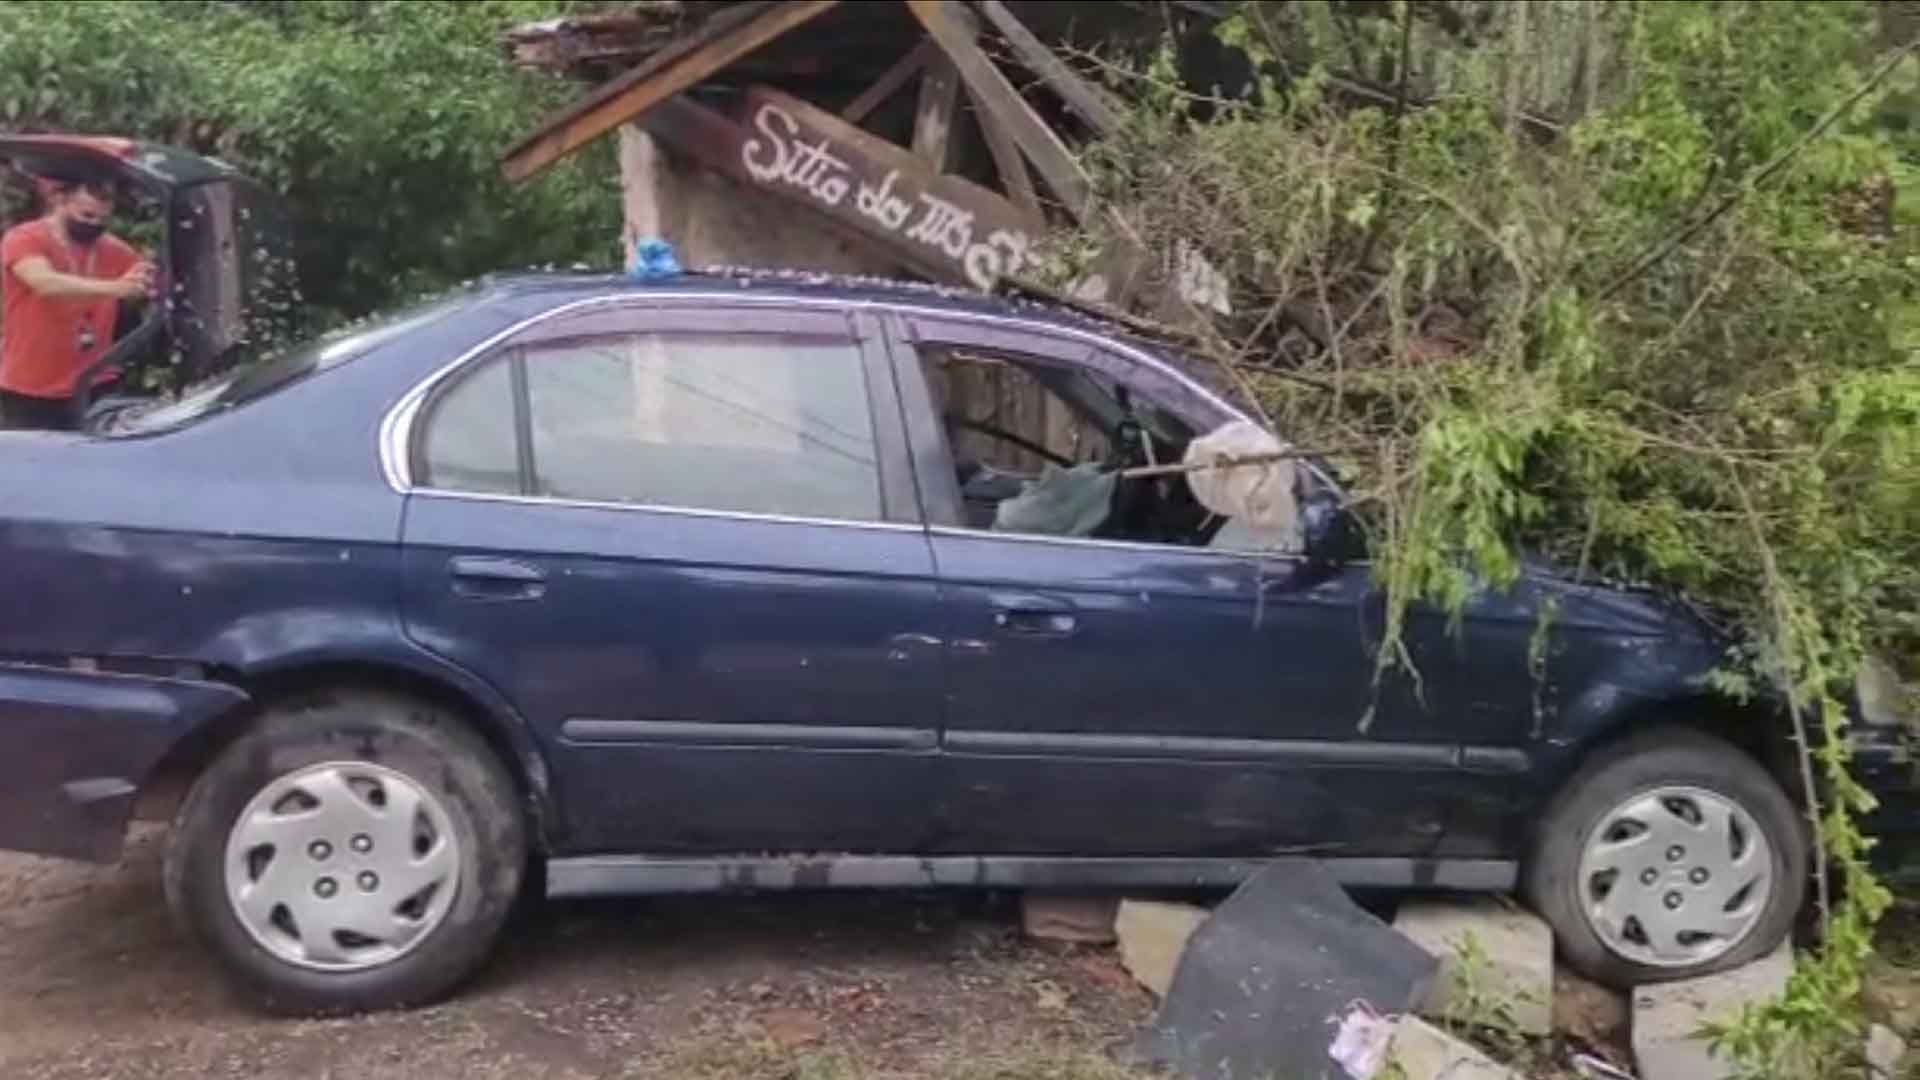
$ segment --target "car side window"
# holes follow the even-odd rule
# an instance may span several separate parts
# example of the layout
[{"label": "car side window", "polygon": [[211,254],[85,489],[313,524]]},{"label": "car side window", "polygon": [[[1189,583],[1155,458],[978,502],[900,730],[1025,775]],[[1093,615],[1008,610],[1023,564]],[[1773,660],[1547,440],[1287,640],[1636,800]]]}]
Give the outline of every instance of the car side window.
[{"label": "car side window", "polygon": [[1298,551],[1298,530],[1259,528],[1215,514],[1199,501],[1188,473],[1173,469],[1202,432],[1146,391],[1087,368],[1017,354],[924,343],[917,348],[931,404],[940,417],[964,527],[998,532],[1089,538],[1278,553]]},{"label": "car side window", "polygon": [[504,358],[488,362],[456,383],[434,403],[426,419],[421,458],[426,486],[436,489],[492,494],[515,494],[521,491],[510,364]]},{"label": "car side window", "polygon": [[882,516],[878,458],[862,359],[853,342],[826,337],[713,333],[635,333],[546,342],[523,350],[532,468],[532,494],[554,498],[851,520],[879,520]]}]

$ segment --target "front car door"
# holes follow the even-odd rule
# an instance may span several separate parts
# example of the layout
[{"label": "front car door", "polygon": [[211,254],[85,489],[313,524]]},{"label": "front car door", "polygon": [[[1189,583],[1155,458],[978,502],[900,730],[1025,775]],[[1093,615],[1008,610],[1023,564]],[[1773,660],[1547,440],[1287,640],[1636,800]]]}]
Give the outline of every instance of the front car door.
[{"label": "front car door", "polygon": [[979,503],[995,464],[955,459],[955,447],[979,444],[957,430],[1015,435],[1019,449],[1059,456],[1072,439],[1045,444],[1047,422],[1023,435],[963,413],[951,400],[954,364],[983,358],[1038,373],[1036,380],[1075,400],[1095,429],[1116,414],[1146,419],[1160,454],[1178,453],[1185,440],[1237,417],[1227,406],[1168,369],[1049,325],[1020,326],[913,312],[894,322],[896,367],[946,602],[950,658],[940,842],[946,850],[1033,854],[1258,856],[1291,850],[1384,861],[1371,875],[1357,862],[1352,877],[1401,884],[1437,842],[1459,789],[1460,748],[1440,730],[1415,739],[1395,724],[1390,737],[1363,730],[1374,668],[1365,628],[1367,567],[1314,567],[1297,554],[1237,549],[1231,533],[1155,526],[1149,512],[1124,531],[1104,526],[1090,535],[1038,535],[1014,530]]},{"label": "front car door", "polygon": [[929,548],[918,515],[891,376],[871,322],[835,308],[708,300],[685,308],[628,299],[546,318],[440,378],[412,405],[412,485],[404,530],[406,629],[421,644],[489,680],[518,705],[542,742],[564,817],[563,853],[913,850],[924,841],[939,708],[938,601]]}]

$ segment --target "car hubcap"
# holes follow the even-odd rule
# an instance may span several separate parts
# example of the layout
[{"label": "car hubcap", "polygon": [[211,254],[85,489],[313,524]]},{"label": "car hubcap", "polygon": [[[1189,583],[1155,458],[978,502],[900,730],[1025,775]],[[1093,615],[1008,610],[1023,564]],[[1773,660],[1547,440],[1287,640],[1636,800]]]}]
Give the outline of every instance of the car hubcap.
[{"label": "car hubcap", "polygon": [[415,947],[446,917],[458,888],[460,850],[448,815],[434,795],[402,774],[367,762],[311,765],[273,781],[247,805],[230,832],[225,855],[226,893],[236,917],[257,943],[287,963],[328,971],[364,970],[393,961]]},{"label": "car hubcap", "polygon": [[1766,907],[1772,888],[1772,853],[1768,841],[1747,812],[1735,802],[1701,788],[1661,787],[1629,797],[1603,816],[1584,842],[1577,880],[1581,910],[1593,930],[1611,950],[1632,961],[1659,967],[1679,967],[1709,962],[1745,939]]}]

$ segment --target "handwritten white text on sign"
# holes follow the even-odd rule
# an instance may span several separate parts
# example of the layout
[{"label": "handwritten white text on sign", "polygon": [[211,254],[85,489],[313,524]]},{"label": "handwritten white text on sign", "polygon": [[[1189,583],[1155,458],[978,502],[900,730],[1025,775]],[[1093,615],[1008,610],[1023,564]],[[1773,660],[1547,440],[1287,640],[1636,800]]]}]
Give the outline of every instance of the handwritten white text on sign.
[{"label": "handwritten white text on sign", "polygon": [[740,146],[741,164],[758,183],[790,185],[828,208],[843,208],[852,194],[854,210],[883,229],[924,246],[960,266],[969,282],[982,289],[990,288],[1001,276],[1021,270],[1031,243],[1025,232],[1008,228],[992,229],[983,239],[977,237],[976,212],[926,190],[916,190],[899,169],[890,169],[878,180],[865,179],[848,160],[835,154],[832,139],[823,136],[809,143],[798,120],[788,111],[773,103],[762,103],[753,117],[754,134]]}]

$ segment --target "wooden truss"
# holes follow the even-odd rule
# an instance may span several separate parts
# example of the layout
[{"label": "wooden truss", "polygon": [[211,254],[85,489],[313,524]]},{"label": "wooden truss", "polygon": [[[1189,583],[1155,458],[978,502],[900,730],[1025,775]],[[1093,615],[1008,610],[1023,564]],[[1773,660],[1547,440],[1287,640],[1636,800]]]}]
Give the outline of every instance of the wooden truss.
[{"label": "wooden truss", "polygon": [[[981,47],[982,17],[1014,57],[1092,131],[1109,134],[1121,124],[1121,108],[1103,89],[1080,77],[998,0],[902,0],[925,35],[836,114],[769,86],[750,85],[728,112],[698,102],[685,93],[747,55],[835,8],[839,0],[784,0],[730,5],[552,118],[506,153],[502,170],[511,180],[525,180],[624,124],[637,123],[666,145],[724,176],[816,212],[930,278],[988,287],[1017,271],[1046,226],[1046,207],[1072,221],[1090,213],[1090,181],[1065,142]],[[966,121],[958,104],[964,92],[992,162],[1000,191],[949,173],[956,127]],[[901,146],[862,127],[878,107],[911,88],[916,95],[910,146]]]}]

